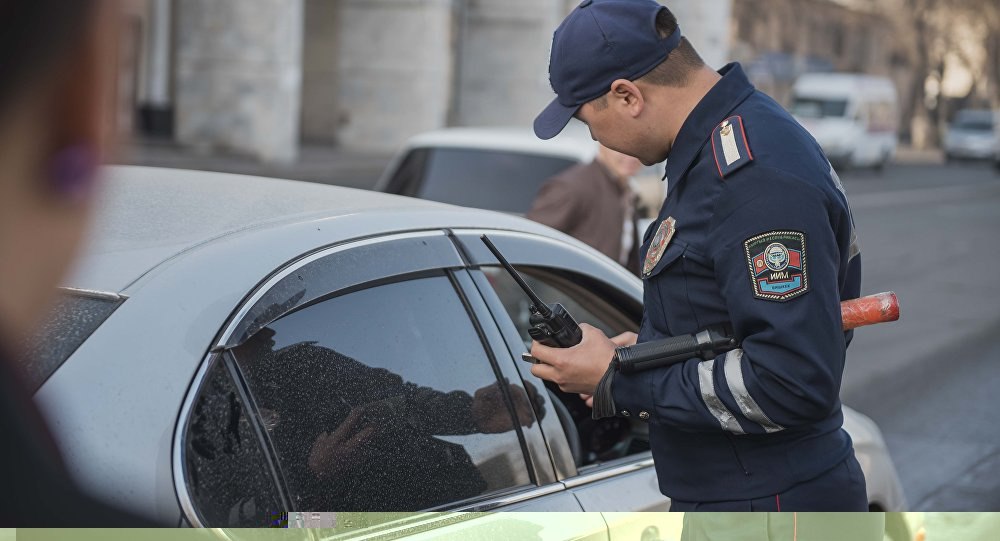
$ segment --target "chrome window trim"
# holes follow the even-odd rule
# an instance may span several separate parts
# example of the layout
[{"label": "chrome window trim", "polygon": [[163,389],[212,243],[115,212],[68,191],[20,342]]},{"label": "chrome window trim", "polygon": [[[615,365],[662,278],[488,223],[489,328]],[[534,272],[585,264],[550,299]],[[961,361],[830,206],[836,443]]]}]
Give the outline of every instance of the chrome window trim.
[{"label": "chrome window trim", "polygon": [[67,293],[84,297],[113,302],[119,302],[125,300],[126,297],[117,293],[79,288],[69,287],[59,287],[58,290]]},{"label": "chrome window trim", "polygon": [[527,489],[501,495],[486,500],[455,508],[454,511],[469,512],[485,512],[495,510],[501,507],[565,491],[566,487],[561,483],[558,482],[538,487],[532,487]]},{"label": "chrome window trim", "polygon": [[649,455],[627,463],[600,469],[598,471],[590,472],[570,478],[565,479],[561,482],[569,489],[577,488],[589,484],[615,477],[632,473],[654,467],[654,461],[649,451],[644,454]]},{"label": "chrome window trim", "polygon": [[186,394],[174,431],[172,449],[172,465],[174,486],[183,515],[194,528],[203,528],[207,527],[200,520],[195,510],[192,498],[184,478],[183,447],[183,438],[188,422],[193,403],[198,394],[213,359],[222,355],[218,353],[209,353],[201,363],[197,372]]},{"label": "chrome window trim", "polygon": [[392,234],[343,243],[323,249],[294,261],[275,274],[263,284],[259,286],[249,298],[245,300],[200,365],[186,393],[173,434],[172,453],[172,462],[174,486],[182,512],[194,528],[205,528],[198,518],[193,501],[184,477],[184,463],[183,459],[184,443],[184,433],[196,398],[214,358],[218,356],[217,348],[224,346],[238,325],[258,300],[281,280],[303,266],[322,258],[340,252],[375,244],[400,240],[442,236],[446,235],[444,231],[438,230],[423,231]]}]

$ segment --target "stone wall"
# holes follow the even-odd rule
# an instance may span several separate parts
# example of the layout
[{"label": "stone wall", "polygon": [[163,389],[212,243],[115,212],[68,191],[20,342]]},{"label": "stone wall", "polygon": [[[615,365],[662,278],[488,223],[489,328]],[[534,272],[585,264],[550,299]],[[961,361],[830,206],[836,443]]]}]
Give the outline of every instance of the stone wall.
[{"label": "stone wall", "polygon": [[417,133],[446,125],[453,88],[453,47],[455,36],[452,0],[340,0],[338,73],[337,93],[338,121],[337,140],[345,147],[382,151],[396,150],[404,140]]},{"label": "stone wall", "polygon": [[301,64],[303,0],[177,0],[175,111],[176,138],[180,143],[208,151],[218,149],[251,155],[265,161],[289,161],[295,158],[298,146],[301,87]]},{"label": "stone wall", "polygon": [[339,1],[331,0],[305,0],[304,44],[302,55],[302,99],[301,132],[303,141],[317,143],[336,143],[341,120],[338,101],[340,50],[339,28],[341,23]]},{"label": "stone wall", "polygon": [[[219,149],[252,155],[266,161],[294,160],[300,140],[379,152],[396,150],[408,138],[420,132],[450,126],[530,126],[534,117],[553,96],[548,81],[547,67],[552,34],[562,18],[578,4],[578,0],[191,0],[175,0],[174,86],[175,134],[179,143],[207,151]],[[676,11],[684,32],[709,64],[718,67],[727,61],[732,0],[685,2],[659,0]]]},{"label": "stone wall", "polygon": [[[667,5],[677,18],[682,31],[706,63],[715,69],[719,69],[730,61],[731,26],[733,6],[733,0],[680,1],[672,0],[658,0],[662,4]],[[753,4],[757,1],[737,0],[737,3]]]},{"label": "stone wall", "polygon": [[563,0],[510,0],[503,2],[484,0],[470,0],[459,3],[458,20],[461,33],[457,50],[458,84],[455,90],[455,108],[450,124],[472,126],[504,126],[511,125],[530,126],[535,116],[548,102],[552,96],[547,74],[548,58],[553,31],[564,14],[565,6]]}]

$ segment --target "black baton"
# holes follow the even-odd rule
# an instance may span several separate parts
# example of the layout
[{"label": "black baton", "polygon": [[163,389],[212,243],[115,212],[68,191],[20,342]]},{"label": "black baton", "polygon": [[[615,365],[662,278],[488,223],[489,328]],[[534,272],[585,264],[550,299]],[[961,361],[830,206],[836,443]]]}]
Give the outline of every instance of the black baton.
[{"label": "black baton", "polygon": [[623,373],[632,373],[675,364],[694,358],[709,360],[738,347],[738,343],[728,326],[719,326],[706,329],[695,334],[680,335],[660,340],[642,343],[632,346],[616,348],[615,359],[618,370]]}]

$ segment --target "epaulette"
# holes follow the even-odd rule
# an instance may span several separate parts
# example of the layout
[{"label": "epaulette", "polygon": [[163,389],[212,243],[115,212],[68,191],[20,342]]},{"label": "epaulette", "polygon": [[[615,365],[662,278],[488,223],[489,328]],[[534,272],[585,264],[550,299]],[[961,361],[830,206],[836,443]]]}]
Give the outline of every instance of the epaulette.
[{"label": "epaulette", "polygon": [[733,116],[720,123],[714,130],[712,136],[712,148],[720,176],[724,178],[753,161],[753,156],[750,150],[741,116]]}]

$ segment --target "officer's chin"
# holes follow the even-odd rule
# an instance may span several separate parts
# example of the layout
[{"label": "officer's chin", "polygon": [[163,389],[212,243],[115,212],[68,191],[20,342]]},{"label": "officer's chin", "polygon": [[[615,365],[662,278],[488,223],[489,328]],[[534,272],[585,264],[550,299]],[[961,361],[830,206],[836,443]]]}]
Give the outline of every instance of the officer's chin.
[{"label": "officer's chin", "polygon": [[643,157],[635,156],[645,167],[648,167],[660,164],[667,160],[667,153],[665,153],[661,156],[647,157]]}]

